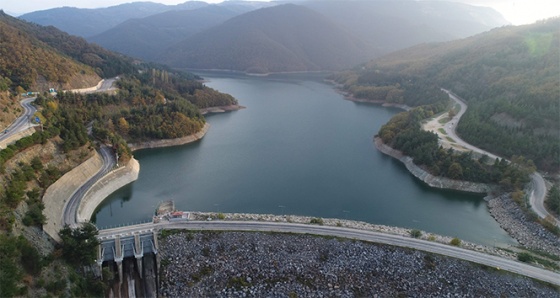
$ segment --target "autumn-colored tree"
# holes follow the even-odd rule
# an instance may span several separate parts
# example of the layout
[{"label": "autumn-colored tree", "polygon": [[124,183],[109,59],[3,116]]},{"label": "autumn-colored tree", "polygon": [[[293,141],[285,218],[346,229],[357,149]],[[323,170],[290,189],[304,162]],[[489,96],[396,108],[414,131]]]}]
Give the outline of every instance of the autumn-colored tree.
[{"label": "autumn-colored tree", "polygon": [[120,117],[118,120],[117,127],[118,131],[123,135],[128,135],[128,134],[130,127],[128,122],[124,117]]}]

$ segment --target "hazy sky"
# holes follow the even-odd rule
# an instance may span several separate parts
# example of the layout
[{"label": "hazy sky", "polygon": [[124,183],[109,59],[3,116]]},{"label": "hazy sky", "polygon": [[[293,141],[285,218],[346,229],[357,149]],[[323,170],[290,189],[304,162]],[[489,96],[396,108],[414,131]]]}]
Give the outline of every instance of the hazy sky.
[{"label": "hazy sky", "polygon": [[[448,0],[451,1],[460,2],[474,5],[492,7],[501,13],[504,17],[515,25],[531,23],[537,20],[560,15],[560,0]],[[33,11],[65,6],[84,8],[91,8],[106,7],[135,1],[131,0],[0,0],[0,8],[9,13],[20,14]],[[185,2],[188,0],[142,0],[169,4],[176,4]],[[217,3],[222,2],[222,0],[201,0],[208,3]],[[267,1],[265,0],[255,0],[258,1]]]}]

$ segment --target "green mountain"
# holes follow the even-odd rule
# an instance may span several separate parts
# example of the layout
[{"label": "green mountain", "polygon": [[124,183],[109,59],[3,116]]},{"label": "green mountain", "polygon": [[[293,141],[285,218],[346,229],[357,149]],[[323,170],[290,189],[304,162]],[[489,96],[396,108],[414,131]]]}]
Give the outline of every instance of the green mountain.
[{"label": "green mountain", "polygon": [[374,56],[375,52],[361,41],[324,16],[306,7],[290,4],[286,4],[252,11],[233,18],[220,25],[197,34],[171,47],[162,54],[158,60],[171,66],[199,69],[225,69],[255,73],[294,71],[309,71],[334,70],[349,67]]},{"label": "green mountain", "polygon": [[419,82],[427,82],[437,88],[441,87],[451,90],[467,101],[468,109],[458,126],[457,131],[464,140],[482,148],[507,158],[521,155],[533,160],[539,169],[558,172],[560,164],[560,59],[560,17],[529,25],[504,27],[461,40],[435,44],[425,44],[390,54],[366,64],[363,68],[337,75],[337,81],[345,85],[345,89],[359,97],[384,100],[412,105],[429,104],[432,96],[426,96],[428,91],[416,94],[418,101],[410,103],[405,95],[407,86]]},{"label": "green mountain", "polygon": [[124,4],[105,8],[91,9],[84,9],[72,7],[63,7],[28,13],[21,16],[19,18],[45,26],[52,25],[63,31],[76,35],[84,37],[89,37],[105,31],[127,20],[134,18],[140,18],[159,13],[171,10],[178,10],[193,9],[209,5],[205,3],[197,1],[190,1],[179,5],[173,6],[150,2],[137,2]]}]

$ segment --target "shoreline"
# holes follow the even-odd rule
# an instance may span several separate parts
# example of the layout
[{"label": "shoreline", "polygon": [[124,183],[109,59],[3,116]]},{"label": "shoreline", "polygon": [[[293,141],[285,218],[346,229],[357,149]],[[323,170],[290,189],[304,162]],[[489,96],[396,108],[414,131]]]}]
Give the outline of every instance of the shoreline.
[{"label": "shoreline", "polygon": [[226,106],[220,106],[205,108],[200,109],[200,113],[203,115],[215,113],[222,113],[226,112],[235,111],[243,109],[247,109],[246,108],[245,106],[237,105],[228,105]]},{"label": "shoreline", "polygon": [[343,90],[342,85],[333,80],[325,79],[324,81],[334,86],[333,89],[338,93],[344,96],[344,99],[349,101],[363,103],[373,104],[380,105],[384,107],[392,107],[399,108],[405,111],[409,111],[413,108],[405,104],[392,103],[381,100],[372,100],[361,98],[354,97],[350,92]]},{"label": "shoreline", "polygon": [[129,143],[128,146],[133,152],[139,150],[143,149],[147,149],[167,147],[178,146],[183,145],[197,141],[203,138],[206,134],[210,127],[210,124],[206,122],[201,130],[198,132],[184,137],[172,139],[167,139],[147,141],[138,143]]},{"label": "shoreline", "polygon": [[176,69],[193,73],[198,72],[218,72],[222,73],[241,74],[249,76],[262,77],[266,77],[271,75],[280,74],[303,74],[307,73],[318,74],[324,73],[325,74],[332,73],[333,71],[326,70],[310,71],[282,71],[276,72],[256,73],[252,73],[240,70],[224,69],[204,69],[182,68],[176,68]]},{"label": "shoreline", "polygon": [[469,181],[455,180],[443,177],[435,176],[431,174],[414,164],[411,157],[404,155],[399,151],[394,149],[383,143],[379,137],[374,137],[374,142],[375,146],[379,151],[400,161],[405,165],[407,169],[411,174],[431,187],[452,190],[481,194],[490,194],[496,190],[496,186],[491,184],[470,182]]}]

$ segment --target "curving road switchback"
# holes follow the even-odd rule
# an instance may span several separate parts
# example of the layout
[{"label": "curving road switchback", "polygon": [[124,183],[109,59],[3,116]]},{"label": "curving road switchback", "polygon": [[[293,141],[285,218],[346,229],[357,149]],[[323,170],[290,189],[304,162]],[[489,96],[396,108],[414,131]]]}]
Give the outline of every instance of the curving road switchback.
[{"label": "curving road switchback", "polygon": [[492,159],[501,158],[491,153],[474,146],[466,142],[459,137],[456,133],[456,128],[458,123],[463,115],[467,110],[467,106],[465,102],[460,98],[452,92],[445,89],[441,89],[448,94],[451,99],[461,106],[460,110],[449,122],[445,124],[444,129],[448,136],[452,138],[458,144],[466,148],[467,149],[477,153],[487,155]]},{"label": "curving road switchback", "polygon": [[63,219],[63,224],[67,224],[71,227],[77,227],[77,214],[78,208],[83,197],[89,188],[93,186],[93,184],[110,171],[116,164],[116,160],[111,148],[106,146],[102,146],[99,151],[102,157],[103,161],[103,165],[100,170],[85,183],[76,190],[69,199],[66,204],[64,208]]},{"label": "curving road switchback", "polygon": [[1,142],[20,132],[25,130],[32,126],[30,119],[37,110],[32,104],[36,97],[31,97],[33,98],[29,98],[19,101],[25,112],[13,122],[10,126],[0,133],[0,142]]},{"label": "curving road switchback", "polygon": [[[549,217],[555,220],[556,225],[560,227],[560,220],[551,215],[546,209],[544,205],[544,201],[546,197],[547,191],[546,185],[543,177],[537,171],[531,175],[531,182],[532,186],[529,200],[532,210],[541,218],[545,218]],[[444,128],[448,136],[455,140],[460,145],[474,152],[487,155],[492,159],[500,158],[500,157],[474,146],[462,140],[456,133],[456,127],[460,119],[467,109],[466,103],[459,97],[450,91],[443,89],[442,90],[448,94],[451,99],[461,106],[460,110],[449,122],[445,124]]]},{"label": "curving road switchback", "polygon": [[546,197],[547,191],[546,184],[544,178],[537,171],[531,175],[531,181],[532,185],[529,199],[530,205],[534,212],[541,218],[552,218],[557,226],[560,227],[560,220],[552,215],[547,210],[544,205],[544,201]]}]

